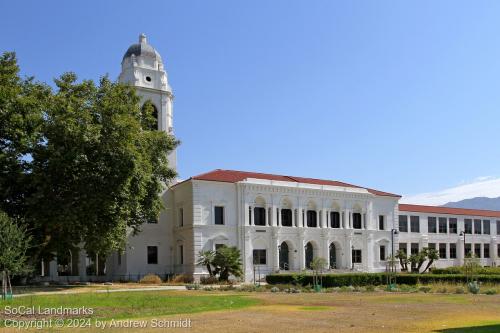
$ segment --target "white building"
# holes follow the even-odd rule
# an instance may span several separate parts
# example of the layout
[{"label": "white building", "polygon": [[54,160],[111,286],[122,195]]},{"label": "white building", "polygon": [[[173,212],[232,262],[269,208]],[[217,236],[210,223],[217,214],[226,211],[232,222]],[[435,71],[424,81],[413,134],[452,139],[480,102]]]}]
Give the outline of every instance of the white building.
[{"label": "white building", "polygon": [[[140,235],[129,237],[125,252],[107,257],[105,269],[98,270],[102,277],[88,276],[86,267],[97,259],[87,257],[83,251],[79,255],[79,265],[71,264],[71,276],[58,277],[58,262],[52,262],[45,275],[52,279],[83,280],[92,279],[135,280],[148,273],[155,273],[161,276],[184,273],[199,277],[206,274],[205,268],[196,265],[199,250],[214,250],[221,245],[236,246],[241,250],[245,281],[253,281],[255,276],[283,270],[296,271],[306,269],[314,257],[327,258],[330,269],[373,272],[386,271],[388,257],[403,247],[408,253],[417,252],[424,247],[435,247],[442,255],[435,265],[441,267],[462,264],[464,255],[464,241],[460,231],[465,231],[465,252],[471,251],[480,257],[483,265],[500,265],[500,212],[398,204],[399,195],[384,192],[335,181],[227,170],[214,170],[173,185],[162,197],[166,208],[161,214],[158,222],[143,225]],[[119,81],[135,86],[143,101],[151,100],[158,113],[158,130],[173,133],[173,96],[161,56],[147,41],[145,36],[141,34],[138,44],[132,44],[124,55]],[[176,155],[174,151],[169,158],[172,167],[176,168]]]}]

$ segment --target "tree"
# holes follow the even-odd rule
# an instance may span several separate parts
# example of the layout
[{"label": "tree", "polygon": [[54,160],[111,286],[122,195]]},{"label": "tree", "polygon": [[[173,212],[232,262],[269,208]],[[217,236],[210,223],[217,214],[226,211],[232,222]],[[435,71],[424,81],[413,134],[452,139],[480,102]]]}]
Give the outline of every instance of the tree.
[{"label": "tree", "polygon": [[316,257],[311,261],[310,266],[313,271],[314,275],[313,276],[313,282],[314,286],[316,286],[321,285],[322,281],[321,282],[319,281],[321,277],[323,270],[326,268],[327,264],[327,260],[324,258],[320,257]]},{"label": "tree", "polygon": [[128,231],[139,233],[142,224],[158,218],[162,205],[160,195],[175,176],[175,171],[169,168],[167,155],[178,143],[172,136],[160,131],[152,130],[151,119],[154,115],[149,106],[141,109],[140,100],[133,87],[112,82],[104,76],[97,85],[87,79],[79,83],[75,74],[67,73],[55,80],[56,90],[52,89],[31,79],[21,80],[18,75],[19,70],[14,53],[5,53],[0,60],[0,171],[0,207],[10,216],[23,219],[33,234],[35,246],[31,255],[33,260],[53,257],[56,253],[83,244],[88,251],[104,256],[111,251],[123,249]]},{"label": "tree", "polygon": [[439,254],[437,250],[433,249],[428,249],[427,254],[428,262],[425,268],[422,273],[424,273],[430,268],[434,261],[439,259]]},{"label": "tree", "polygon": [[207,250],[209,251],[200,251],[198,255],[199,258],[197,262],[197,265],[202,265],[206,266],[208,272],[210,277],[214,276],[213,269],[212,271],[212,266],[215,256],[216,252],[211,250]]},{"label": "tree", "polygon": [[407,267],[408,261],[408,257],[405,250],[398,250],[396,253],[396,254],[395,258],[399,259],[401,267],[401,271],[408,271],[408,265]]},{"label": "tree", "polygon": [[28,258],[26,254],[30,246],[31,236],[26,233],[26,226],[16,223],[3,212],[0,211],[0,271],[2,275],[2,299],[6,298],[7,291],[9,287],[12,295],[12,288],[10,284],[10,276],[12,275],[25,273],[29,271],[29,266],[27,263]]},{"label": "tree", "polygon": [[242,268],[241,255],[240,250],[236,247],[232,247],[222,246],[216,250],[215,256],[212,263],[214,267],[214,273],[219,275],[219,280],[223,281],[227,281],[230,275],[237,277],[242,276]]}]

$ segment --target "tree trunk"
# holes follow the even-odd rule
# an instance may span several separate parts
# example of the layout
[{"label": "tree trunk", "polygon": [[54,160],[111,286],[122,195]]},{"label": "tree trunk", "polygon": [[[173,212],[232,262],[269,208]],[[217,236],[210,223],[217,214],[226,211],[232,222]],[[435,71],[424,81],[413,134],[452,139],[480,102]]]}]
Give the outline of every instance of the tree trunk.
[{"label": "tree trunk", "polygon": [[2,295],[2,300],[5,300],[6,298],[7,289],[6,282],[5,271],[2,271],[2,290],[1,297]]},{"label": "tree trunk", "polygon": [[211,270],[211,265],[209,264],[207,264],[206,267],[209,273],[209,276],[212,277],[213,275],[212,268]]},{"label": "tree trunk", "polygon": [[434,260],[430,259],[432,260],[429,260],[429,261],[425,268],[422,272],[423,273],[425,273],[430,267],[433,263]]}]

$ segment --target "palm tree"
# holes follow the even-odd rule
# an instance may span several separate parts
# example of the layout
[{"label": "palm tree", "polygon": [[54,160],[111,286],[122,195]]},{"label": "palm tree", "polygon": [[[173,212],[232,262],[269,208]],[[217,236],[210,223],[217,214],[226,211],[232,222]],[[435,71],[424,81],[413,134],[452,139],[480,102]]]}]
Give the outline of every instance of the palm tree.
[{"label": "palm tree", "polygon": [[227,281],[230,275],[232,275],[239,278],[242,274],[242,267],[241,254],[239,249],[235,247],[222,246],[216,251],[214,260],[212,264],[215,268],[214,274],[219,274],[219,280],[223,281]]},{"label": "palm tree", "polygon": [[428,262],[423,272],[421,273],[425,273],[430,267],[433,263],[434,261],[439,259],[439,255],[437,250],[433,249],[428,249],[427,254]]},{"label": "palm tree", "polygon": [[199,258],[197,262],[197,265],[205,265],[207,269],[210,277],[211,275],[211,278],[214,274],[212,270],[212,264],[214,260],[215,256],[215,251],[210,250],[206,251],[201,250],[198,255]]},{"label": "palm tree", "polygon": [[395,258],[399,259],[401,267],[401,271],[407,271],[408,269],[407,265],[408,261],[408,257],[405,251],[401,250],[397,250]]}]

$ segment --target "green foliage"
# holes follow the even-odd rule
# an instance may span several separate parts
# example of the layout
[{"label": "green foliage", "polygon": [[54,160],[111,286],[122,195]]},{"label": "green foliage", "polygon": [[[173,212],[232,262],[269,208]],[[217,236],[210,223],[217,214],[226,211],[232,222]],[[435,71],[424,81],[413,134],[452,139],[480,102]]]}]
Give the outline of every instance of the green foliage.
[{"label": "green foliage", "polygon": [[478,294],[480,290],[480,287],[478,282],[476,281],[471,281],[473,282],[469,282],[467,285],[469,292],[471,292],[473,294]]},{"label": "green foliage", "polygon": [[[374,285],[374,286],[386,284],[386,273],[349,273],[347,274],[323,274],[322,279],[323,287],[359,286]],[[420,284],[425,284],[438,282],[463,283],[467,281],[465,276],[461,274],[435,274],[397,274],[395,277],[397,284],[415,285]],[[313,275],[291,274],[271,274],[266,276],[266,281],[270,284],[296,284],[304,286],[313,284]],[[500,276],[490,275],[476,275],[477,280],[483,282],[500,283]]]},{"label": "green foliage", "polygon": [[140,231],[140,226],[144,223],[158,218],[162,205],[159,195],[176,173],[168,166],[167,153],[173,150],[177,142],[172,136],[160,131],[153,131],[150,122],[152,117],[150,104],[140,109],[139,98],[132,87],[112,82],[104,76],[97,85],[91,81],[85,80],[79,83],[75,74],[67,73],[55,80],[56,90],[30,79],[22,80],[19,76],[19,69],[14,53],[4,53],[0,58],[0,172],[0,206],[8,215],[25,221],[33,235],[35,244],[33,258],[39,257],[48,258],[59,251],[65,252],[83,242],[88,253],[105,256],[109,251],[123,249],[128,227],[135,233]]},{"label": "green foliage", "polygon": [[[464,274],[465,270],[464,266],[453,266],[455,267],[451,267],[439,269],[435,268],[430,271],[433,274]],[[500,267],[477,267],[476,274],[481,275],[500,275]]]},{"label": "green foliage", "polygon": [[240,250],[236,247],[231,247],[223,246],[216,250],[215,256],[212,262],[214,268],[214,274],[218,274],[221,281],[227,281],[230,275],[237,277],[242,276],[242,268],[241,255]]},{"label": "green foliage", "polygon": [[497,293],[497,291],[496,290],[492,288],[493,289],[489,289],[484,292],[486,295],[496,295]]},{"label": "green foliage", "polygon": [[201,250],[198,255],[198,260],[196,264],[198,265],[202,265],[206,267],[208,272],[211,278],[214,274],[212,269],[212,265],[215,258],[215,251],[209,250],[205,251]]}]

